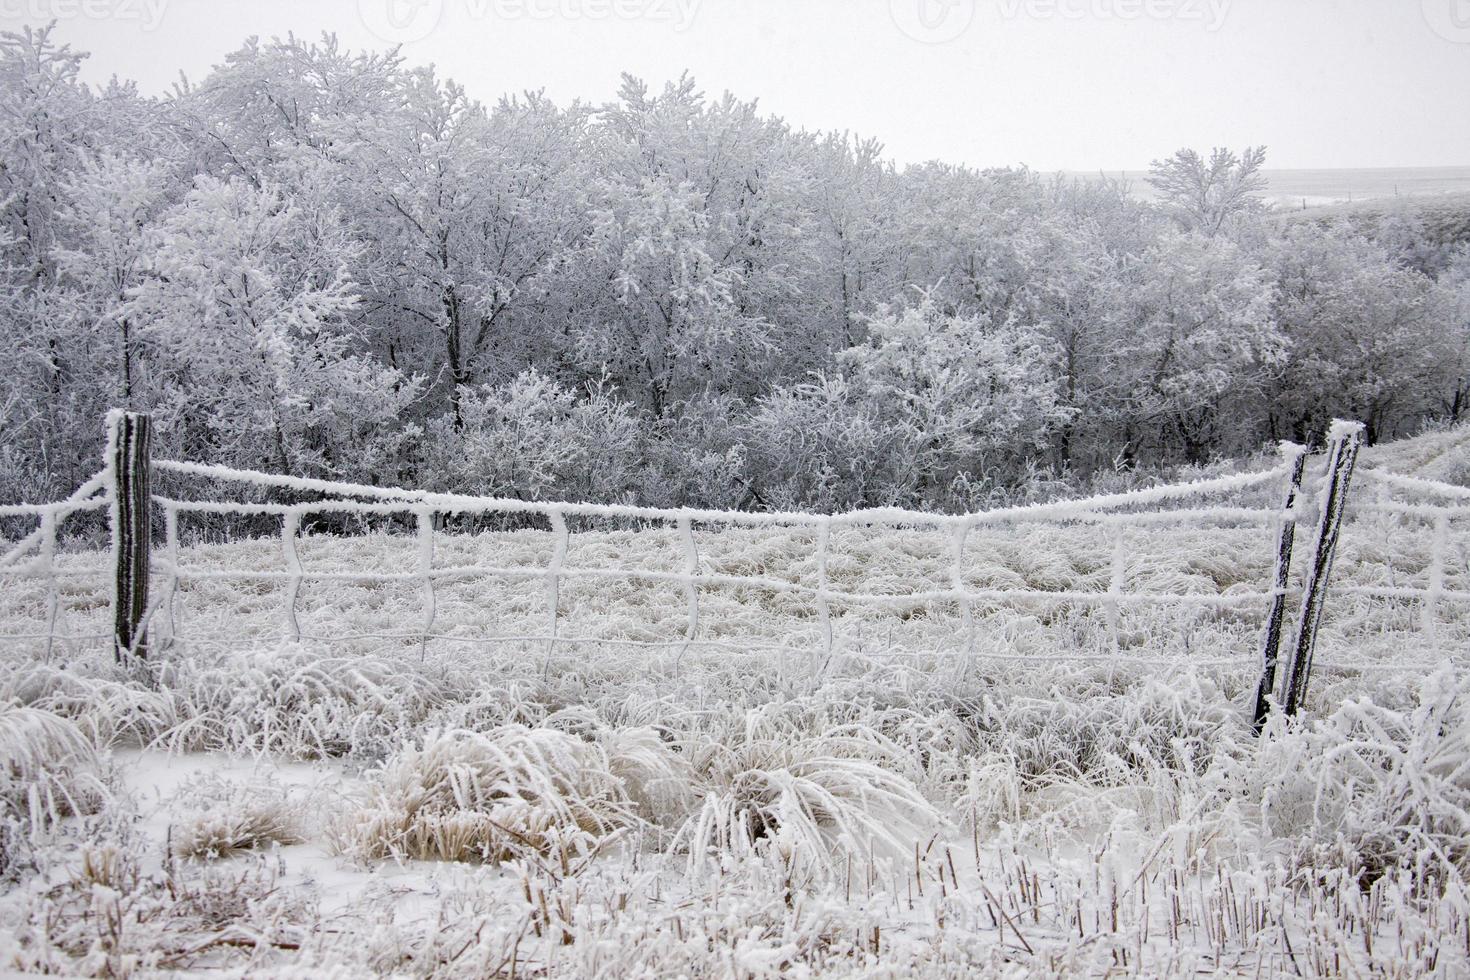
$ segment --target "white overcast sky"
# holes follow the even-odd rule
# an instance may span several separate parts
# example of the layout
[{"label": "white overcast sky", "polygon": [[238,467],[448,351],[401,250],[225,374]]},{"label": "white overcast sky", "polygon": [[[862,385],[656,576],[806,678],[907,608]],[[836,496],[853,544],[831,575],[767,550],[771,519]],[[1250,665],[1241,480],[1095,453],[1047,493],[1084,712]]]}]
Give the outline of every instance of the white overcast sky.
[{"label": "white overcast sky", "polygon": [[314,37],[331,30],[350,48],[386,48],[386,37],[412,38],[402,51],[413,62],[431,62],[487,102],[507,91],[541,88],[557,100],[609,101],[623,70],[659,85],[687,69],[710,96],[727,90],[808,129],[848,130],[879,138],[900,163],[934,158],[980,166],[1024,163],[1042,170],[1138,169],[1181,146],[1268,144],[1272,168],[1470,166],[1470,0],[0,0],[0,17],[7,30],[56,18],[60,38],[92,53],[86,77],[99,81],[113,74],[137,80],[146,92],[163,92],[182,70],[196,80],[249,35]]}]

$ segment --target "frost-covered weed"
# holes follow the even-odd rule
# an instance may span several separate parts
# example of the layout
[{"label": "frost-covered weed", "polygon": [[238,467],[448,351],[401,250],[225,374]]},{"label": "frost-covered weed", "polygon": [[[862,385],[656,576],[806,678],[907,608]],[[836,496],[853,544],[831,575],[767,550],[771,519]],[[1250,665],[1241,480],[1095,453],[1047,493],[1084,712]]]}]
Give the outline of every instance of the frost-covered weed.
[{"label": "frost-covered weed", "polygon": [[854,726],[806,732],[783,723],[778,712],[754,710],[747,713],[739,736],[688,743],[684,746],[703,789],[703,804],[679,832],[679,844],[687,849],[695,867],[706,858],[776,852],[785,860],[798,856],[813,864],[828,865],[839,855],[867,862],[876,852],[886,856],[906,853],[916,838],[939,829],[944,822],[936,809],[903,774],[911,763],[897,745],[874,730]]},{"label": "frost-covered weed", "polygon": [[194,781],[186,786],[174,802],[178,817],[169,830],[173,855],[184,858],[211,859],[271,846],[297,843],[302,840],[304,817],[302,806],[281,786],[268,778],[258,776],[248,781],[232,780],[210,775]]},{"label": "frost-covered weed", "polygon": [[171,745],[180,748],[277,753],[288,757],[307,759],[353,755],[370,758],[383,753],[417,725],[443,697],[442,680],[425,671],[383,659],[323,657],[318,650],[290,646],[271,650],[249,651],[206,659],[176,659],[163,676],[184,706],[179,726],[167,736]]},{"label": "frost-covered weed", "polygon": [[61,881],[35,895],[30,901],[10,965],[25,972],[121,978],[165,971],[262,965],[277,951],[297,949],[315,924],[314,904],[305,892],[281,887],[277,863],[262,858],[225,867],[188,868],[171,861],[160,871],[147,870],[141,841],[126,833],[93,838],[69,866]]},{"label": "frost-covered weed", "polygon": [[56,715],[40,709],[8,705],[0,706],[0,823],[6,830],[0,862],[0,873],[24,835],[32,835],[52,826],[64,817],[91,812],[104,800],[106,793],[94,744],[76,725]]},{"label": "frost-covered weed", "polygon": [[1369,882],[1391,871],[1402,871],[1429,882],[1470,873],[1470,683],[1449,667],[1422,681],[1416,705],[1399,710],[1364,699],[1348,701],[1324,719],[1300,730],[1277,732],[1262,747],[1256,761],[1258,776],[1263,780],[1262,807],[1267,828],[1294,843],[1297,863],[1318,869],[1343,868]]},{"label": "frost-covered weed", "polygon": [[601,746],[556,730],[511,725],[483,733],[460,731],[427,734],[418,747],[399,752],[375,776],[368,803],[342,821],[334,831],[338,848],[364,859],[399,858],[457,861],[499,862],[526,855],[595,853],[601,839],[635,822],[633,807]]}]

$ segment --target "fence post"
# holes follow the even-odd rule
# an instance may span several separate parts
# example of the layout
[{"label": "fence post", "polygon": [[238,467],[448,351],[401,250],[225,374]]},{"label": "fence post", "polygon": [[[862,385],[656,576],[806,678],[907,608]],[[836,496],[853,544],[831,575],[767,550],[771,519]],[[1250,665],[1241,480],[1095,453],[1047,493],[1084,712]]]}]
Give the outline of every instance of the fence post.
[{"label": "fence post", "polygon": [[120,662],[132,656],[143,658],[147,653],[144,619],[148,603],[151,535],[151,485],[150,462],[151,423],[148,415],[116,410],[109,415],[108,467],[112,485],[112,526],[115,563],[114,621],[115,655]]},{"label": "fence post", "polygon": [[1293,716],[1305,699],[1317,634],[1323,613],[1328,585],[1355,462],[1363,441],[1364,425],[1335,419],[1329,431],[1329,442],[1324,494],[1314,556],[1307,569],[1293,658],[1285,683],[1282,709],[1288,717]]},{"label": "fence post", "polygon": [[1280,452],[1289,465],[1289,479],[1283,507],[1283,520],[1280,528],[1273,577],[1272,600],[1263,641],[1263,671],[1258,685],[1254,713],[1254,730],[1259,735],[1265,724],[1269,707],[1269,697],[1275,686],[1290,571],[1294,548],[1296,517],[1292,512],[1301,489],[1307,454],[1306,447],[1283,441]]}]

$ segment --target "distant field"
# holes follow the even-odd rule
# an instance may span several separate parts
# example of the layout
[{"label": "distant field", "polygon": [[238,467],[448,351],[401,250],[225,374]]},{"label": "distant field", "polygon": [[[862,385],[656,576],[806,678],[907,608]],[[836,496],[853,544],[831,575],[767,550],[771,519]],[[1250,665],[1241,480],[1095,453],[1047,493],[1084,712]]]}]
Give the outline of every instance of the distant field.
[{"label": "distant field", "polygon": [[[1280,207],[1300,209],[1397,198],[1448,195],[1470,195],[1470,166],[1430,168],[1376,168],[1269,170],[1263,171],[1269,183],[1267,198]],[[1076,172],[1068,175],[1092,178],[1124,179],[1133,195],[1141,199],[1153,200],[1156,196],[1147,179],[1147,171],[1098,172]]]},{"label": "distant field", "polygon": [[1415,213],[1422,222],[1430,240],[1441,243],[1470,242],[1470,190],[1466,192],[1414,198],[1394,198],[1310,207],[1303,210],[1285,212],[1287,219],[1325,222],[1351,220],[1360,227],[1371,230],[1386,216],[1402,209]]}]

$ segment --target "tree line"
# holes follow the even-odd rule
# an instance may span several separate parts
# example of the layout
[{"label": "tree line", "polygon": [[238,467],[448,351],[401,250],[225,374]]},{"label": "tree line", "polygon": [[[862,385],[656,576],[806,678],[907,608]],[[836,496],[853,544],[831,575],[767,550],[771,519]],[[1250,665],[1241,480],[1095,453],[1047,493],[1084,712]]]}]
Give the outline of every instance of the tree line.
[{"label": "tree line", "polygon": [[1377,440],[1464,415],[1470,390],[1470,244],[1435,237],[1407,206],[1373,222],[1292,220],[1261,203],[1263,151],[1179,152],[1153,166],[1158,201],[1145,203],[1119,183],[943,165],[894,166],[874,140],[799,130],[730,95],[710,99],[687,76],[656,90],[629,76],[612,104],[558,106],[536,91],[482,105],[455,83],[392,53],[349,53],[332,40],[249,40],[206,77],[154,98],[127,82],[81,83],[82,56],[41,30],[0,35],[0,359],[0,495],[31,500],[62,496],[97,468],[105,410],[122,405],[155,415],[157,448],[168,455],[300,475],[513,496],[731,508],[974,507],[1045,480],[1084,480],[1097,473],[1205,461],[1316,433],[1333,415],[1362,419]]}]

